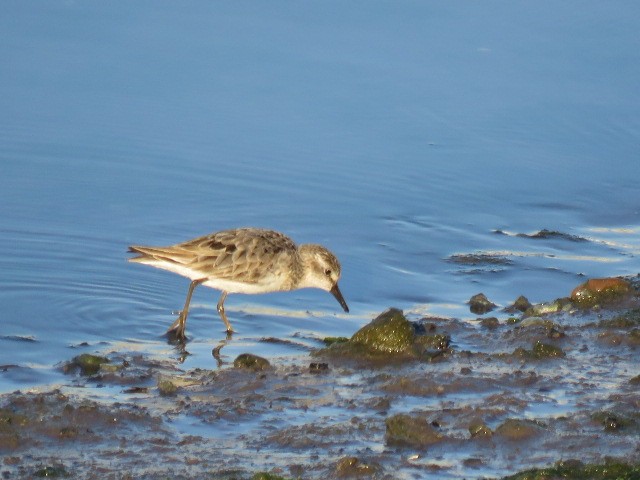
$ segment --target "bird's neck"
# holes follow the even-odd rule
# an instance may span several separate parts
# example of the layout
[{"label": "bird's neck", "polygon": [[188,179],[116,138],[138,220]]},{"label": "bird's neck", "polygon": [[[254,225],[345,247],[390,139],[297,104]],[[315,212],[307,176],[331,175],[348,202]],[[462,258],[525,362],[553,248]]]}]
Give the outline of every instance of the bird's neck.
[{"label": "bird's neck", "polygon": [[294,276],[296,279],[296,288],[308,288],[316,286],[314,279],[315,277],[313,270],[313,245],[307,244],[299,245],[297,253],[298,258],[294,270]]}]

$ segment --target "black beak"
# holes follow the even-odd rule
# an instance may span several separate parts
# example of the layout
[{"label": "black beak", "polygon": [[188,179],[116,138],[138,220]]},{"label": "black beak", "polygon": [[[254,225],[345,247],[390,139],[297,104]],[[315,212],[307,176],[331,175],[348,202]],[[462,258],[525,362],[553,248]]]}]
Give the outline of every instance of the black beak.
[{"label": "black beak", "polygon": [[349,312],[349,308],[340,291],[337,283],[331,288],[330,292],[336,299],[340,304],[344,310],[345,312]]}]

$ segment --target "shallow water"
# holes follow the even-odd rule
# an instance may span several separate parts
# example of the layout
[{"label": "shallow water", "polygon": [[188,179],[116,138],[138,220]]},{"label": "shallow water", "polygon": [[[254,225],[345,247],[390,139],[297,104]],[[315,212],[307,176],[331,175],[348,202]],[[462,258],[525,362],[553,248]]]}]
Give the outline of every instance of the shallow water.
[{"label": "shallow water", "polygon": [[[223,228],[250,225],[282,230],[299,242],[323,243],[339,256],[344,271],[340,286],[352,312],[346,316],[331,296],[319,290],[228,298],[225,307],[238,334],[222,351],[231,359],[244,350],[284,362],[324,336],[347,336],[390,305],[412,312],[475,318],[463,303],[480,290],[497,304],[506,305],[523,293],[534,303],[565,295],[585,278],[640,273],[640,89],[639,6],[633,2],[498,3],[465,2],[461,4],[340,2],[269,5],[249,2],[179,6],[170,2],[123,4],[117,9],[95,2],[47,2],[3,2],[0,6],[0,87],[0,296],[2,365],[19,365],[0,373],[0,392],[68,382],[55,366],[80,352],[131,350],[179,361],[183,356],[161,336],[183,304],[188,282],[176,275],[126,263],[128,244],[171,244]],[[187,331],[190,341],[183,368],[217,368],[210,351],[225,337],[215,307],[219,293],[203,288],[196,291]],[[451,261],[459,254],[482,254],[502,260],[472,265]],[[545,228],[567,236],[543,239],[524,237]],[[291,340],[291,344],[258,341],[270,337]]]},{"label": "shallow water", "polygon": [[[225,227],[254,225],[280,229],[301,242],[320,242],[334,250],[343,263],[342,289],[354,313],[344,319],[330,295],[312,291],[228,299],[227,305],[239,333],[249,341],[264,336],[348,334],[373,314],[390,305],[444,314],[457,313],[471,295],[483,290],[493,301],[506,304],[522,293],[537,302],[566,293],[584,276],[638,273],[640,215],[637,150],[640,129],[639,96],[633,80],[638,78],[637,6],[630,2],[626,13],[594,3],[576,13],[570,3],[550,11],[546,5],[444,5],[334,4],[269,7],[258,5],[194,5],[187,11],[171,5],[129,5],[113,12],[97,3],[52,2],[45,6],[10,2],[2,5],[3,59],[0,137],[2,176],[0,192],[1,303],[4,308],[2,346],[7,363],[30,365],[48,382],[51,364],[70,356],[69,347],[84,342],[121,342],[164,350],[161,335],[183,303],[186,280],[125,262],[127,244],[170,244]],[[197,291],[189,331],[191,338],[215,344],[222,334],[213,291]],[[451,255],[477,252],[500,255],[511,264],[471,266],[447,262]],[[544,228],[584,238],[587,242],[517,238]],[[212,361],[189,358],[194,365]]]}]

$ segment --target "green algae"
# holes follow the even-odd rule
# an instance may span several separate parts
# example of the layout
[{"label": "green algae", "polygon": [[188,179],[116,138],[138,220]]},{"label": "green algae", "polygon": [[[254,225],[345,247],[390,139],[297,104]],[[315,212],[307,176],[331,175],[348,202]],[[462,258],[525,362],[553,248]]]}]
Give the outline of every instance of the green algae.
[{"label": "green algae", "polygon": [[415,336],[414,328],[406,318],[401,310],[391,308],[378,316],[374,320],[357,331],[351,338],[349,343],[361,346],[371,353],[386,353],[391,354],[406,353],[411,352]]},{"label": "green algae", "polygon": [[41,468],[34,472],[33,476],[39,478],[65,478],[70,477],[70,475],[63,466],[46,466]]},{"label": "green algae", "polygon": [[105,357],[86,353],[74,357],[71,361],[64,365],[63,369],[64,373],[69,373],[79,370],[82,376],[89,376],[96,375],[100,370],[102,365],[110,363],[110,360]]},{"label": "green algae", "polygon": [[287,480],[287,478],[274,474],[263,472],[258,472],[251,477],[252,480]]},{"label": "green algae", "polygon": [[549,344],[542,343],[541,341],[537,341],[534,345],[532,350],[534,357],[540,359],[547,358],[551,358],[564,357],[565,355],[564,351],[559,347]]},{"label": "green algae", "polygon": [[626,280],[619,278],[605,278],[603,279],[591,279],[575,288],[571,294],[571,300],[577,306],[584,309],[591,308],[601,305],[605,305],[617,302],[632,290],[631,284]]},{"label": "green algae", "polygon": [[[422,323],[415,324],[409,321],[400,309],[390,308],[379,315],[368,324],[359,329],[348,341],[333,341],[327,348],[317,351],[314,355],[327,355],[337,358],[346,358],[369,361],[374,364],[379,361],[388,359],[392,361],[415,360],[433,361],[445,358],[450,351],[451,336],[445,333],[424,333],[427,329]],[[428,324],[428,331],[433,332],[437,327],[432,324]]]},{"label": "green algae", "polygon": [[441,350],[448,348],[451,342],[451,338],[450,335],[441,333],[442,334],[435,334],[419,335],[415,337],[415,344],[427,348],[431,348]]},{"label": "green algae", "polygon": [[233,364],[235,368],[240,368],[255,371],[262,371],[271,367],[269,361],[262,357],[249,353],[245,353],[241,354],[235,359]]},{"label": "green algae", "polygon": [[543,343],[540,341],[536,341],[530,351],[523,348],[517,348],[513,353],[513,355],[526,359],[538,360],[552,358],[562,358],[566,356],[565,352],[561,348],[554,345]]},{"label": "green algae", "polygon": [[503,478],[502,480],[547,480],[556,479],[579,480],[637,480],[640,476],[640,465],[629,464],[615,461],[602,464],[584,464],[581,462],[573,460],[574,461],[562,461],[557,463],[553,467],[530,469]]},{"label": "green algae", "polygon": [[[512,471],[550,463],[567,454],[562,436],[578,431],[572,452],[585,448],[580,458],[586,462],[601,461],[602,455],[631,450],[623,444],[633,442],[639,429],[623,424],[626,418],[638,423],[625,395],[636,393],[627,382],[638,373],[629,368],[615,373],[622,384],[621,390],[612,392],[612,403],[606,406],[612,410],[597,420],[587,414],[567,412],[568,427],[550,418],[549,428],[528,424],[531,436],[527,437],[516,425],[494,430],[510,416],[522,418],[522,409],[535,396],[544,397],[549,390],[570,380],[556,369],[557,359],[527,364],[511,357],[507,359],[507,371],[504,375],[491,373],[491,363],[501,358],[494,353],[512,341],[527,348],[527,358],[536,359],[545,352],[542,328],[554,328],[548,318],[526,318],[521,328],[501,327],[500,336],[479,327],[478,322],[435,321],[422,325],[429,320],[424,318],[416,324],[409,322],[414,331],[413,344],[408,351],[416,353],[414,357],[376,352],[379,363],[389,367],[370,370],[359,363],[331,361],[331,373],[318,381],[316,376],[308,375],[306,359],[294,366],[276,367],[270,375],[251,374],[231,368],[198,377],[204,380],[180,387],[176,398],[166,399],[153,395],[135,401],[140,403],[154,401],[171,409],[168,418],[178,413],[206,423],[218,418],[240,423],[250,415],[264,419],[265,411],[286,411],[294,401],[297,415],[301,408],[313,410],[318,405],[337,405],[326,387],[347,378],[355,393],[343,404],[350,409],[346,422],[329,419],[327,428],[321,435],[313,430],[291,430],[305,439],[296,444],[286,443],[286,436],[278,448],[308,448],[312,445],[320,451],[333,451],[331,461],[316,458],[303,465],[288,465],[286,460],[268,463],[269,475],[286,475],[296,478],[331,478],[392,477],[396,464],[392,456],[399,454],[391,445],[408,446],[417,450],[431,448],[419,434],[406,429],[393,430],[385,437],[387,423],[393,427],[395,418],[383,419],[406,407],[405,398],[411,396],[427,405],[441,403],[443,408],[419,405],[417,414],[409,414],[414,423],[434,434],[437,452],[461,446],[465,449],[489,449],[450,469],[457,468],[469,478],[477,478],[473,469],[484,469],[483,474],[504,474],[504,464],[498,463],[508,455],[518,456],[525,445],[547,452],[534,463],[525,455],[523,460],[511,464]],[[597,345],[591,345],[601,331],[596,330],[599,318],[594,314],[586,329],[567,327],[575,337],[566,342],[550,342],[561,346],[570,345],[572,357],[581,358],[577,350],[583,343],[599,362]],[[84,425],[77,429],[66,427],[75,415],[63,413],[63,420],[44,431],[47,441],[53,438],[59,443],[82,442],[90,438]],[[455,336],[457,344],[478,349],[472,352],[455,352],[449,357],[450,365],[431,365],[423,363],[424,357],[418,347],[446,348],[451,339],[448,332]],[[482,405],[453,408],[445,403],[459,391],[487,396]],[[384,453],[377,457],[351,446],[364,438],[369,443],[373,437]],[[187,458],[194,470],[211,472],[212,465],[195,463],[201,453],[192,451]],[[589,404],[589,398],[580,397],[589,414],[604,406]],[[249,480],[255,472],[243,470],[231,479]],[[33,439],[20,431],[19,445],[23,449]],[[370,458],[380,462],[379,470],[368,474]],[[157,444],[157,455],[170,448],[164,441]],[[349,345],[350,341],[335,342],[326,350]],[[591,438],[597,435],[603,448],[600,454]],[[272,440],[256,441],[256,448],[271,444]],[[259,382],[246,385],[240,394],[237,386],[248,381]],[[563,373],[575,363],[573,359],[561,368]],[[616,355],[634,358],[626,349]],[[273,420],[274,429],[280,427],[280,418]],[[394,357],[408,365],[390,362]],[[260,385],[260,395],[256,395],[254,385]],[[206,441],[186,439],[186,444]],[[268,466],[252,463],[257,470]],[[152,431],[147,436],[164,438]],[[308,424],[317,422],[317,417],[310,417]],[[370,352],[366,344],[357,347]],[[537,350],[534,340],[542,339]],[[111,352],[112,365],[118,363]],[[636,461],[635,457],[628,456],[626,461]],[[442,468],[434,463],[429,469]],[[214,477],[200,477],[223,479],[216,473]],[[415,468],[416,461],[407,468]]]},{"label": "green algae", "polygon": [[349,338],[345,337],[324,337],[322,341],[326,346],[330,346],[334,344],[344,343],[349,341]]},{"label": "green algae", "polygon": [[158,390],[161,396],[170,396],[174,395],[177,391],[177,387],[170,379],[160,378],[157,383]]}]

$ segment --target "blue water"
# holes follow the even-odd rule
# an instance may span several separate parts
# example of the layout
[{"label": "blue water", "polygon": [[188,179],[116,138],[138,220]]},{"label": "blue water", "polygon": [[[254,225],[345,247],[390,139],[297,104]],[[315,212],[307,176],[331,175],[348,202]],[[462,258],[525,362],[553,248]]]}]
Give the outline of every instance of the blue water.
[{"label": "blue water", "polygon": [[[300,349],[257,342],[261,337],[279,337],[308,345],[325,335],[349,335],[388,305],[419,312],[473,317],[463,303],[480,290],[502,306],[524,293],[534,303],[564,296],[587,277],[640,273],[640,35],[640,6],[635,2],[190,2],[139,2],[7,1],[0,3],[0,365],[17,365],[0,374],[0,392],[65,380],[54,366],[82,351],[136,350],[171,358],[179,355],[161,336],[183,304],[188,281],[173,274],[126,263],[128,244],[172,244],[219,229],[248,225],[280,229],[299,242],[323,243],[335,252],[343,264],[341,288],[353,312],[345,316],[331,295],[314,290],[249,297],[230,296],[225,305],[238,334],[225,350],[230,358],[244,350],[273,357],[301,354]],[[215,309],[217,291],[197,289],[187,332],[191,341],[185,367],[216,368],[210,351],[225,335]],[[479,253],[501,254],[513,263],[475,268],[447,261],[452,254]],[[584,238],[588,242],[520,237],[545,228]]]}]

